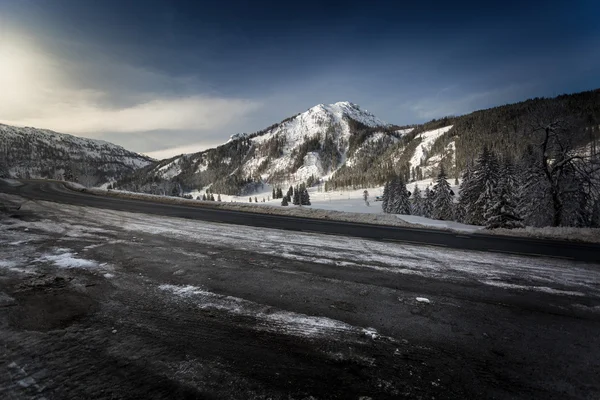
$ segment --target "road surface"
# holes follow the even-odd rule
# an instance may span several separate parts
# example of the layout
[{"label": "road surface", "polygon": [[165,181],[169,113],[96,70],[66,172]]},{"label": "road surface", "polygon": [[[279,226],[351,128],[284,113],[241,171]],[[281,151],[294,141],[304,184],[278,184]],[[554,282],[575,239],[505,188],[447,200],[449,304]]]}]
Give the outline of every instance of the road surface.
[{"label": "road surface", "polygon": [[374,239],[441,246],[459,249],[486,251],[538,256],[545,256],[584,261],[600,261],[600,245],[585,243],[492,235],[457,233],[425,228],[404,228],[345,222],[302,218],[288,216],[260,214],[203,207],[173,205],[148,201],[107,197],[68,190],[61,182],[39,181],[27,181],[21,186],[11,186],[0,180],[0,192],[19,194],[27,198],[110,209],[137,212],[160,215],[251,226],[334,234]]}]

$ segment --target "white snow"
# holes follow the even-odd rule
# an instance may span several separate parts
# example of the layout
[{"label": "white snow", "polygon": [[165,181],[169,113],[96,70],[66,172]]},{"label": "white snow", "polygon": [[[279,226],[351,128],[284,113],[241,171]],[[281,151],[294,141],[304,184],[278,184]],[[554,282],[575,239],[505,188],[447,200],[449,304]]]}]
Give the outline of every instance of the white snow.
[{"label": "white snow", "polygon": [[429,227],[445,229],[449,229],[457,231],[468,232],[474,232],[482,230],[484,227],[481,226],[464,224],[453,221],[445,221],[433,219],[428,218],[419,216],[411,215],[402,215],[400,214],[396,216],[403,220],[412,224],[420,225]]},{"label": "white snow", "polygon": [[481,282],[487,285],[503,288],[521,290],[530,290],[543,292],[553,294],[572,296],[585,296],[585,294],[581,292],[575,291],[568,291],[557,289],[552,288],[544,286],[537,286],[521,285],[504,282],[501,282],[493,280],[487,280]]},{"label": "white snow", "polygon": [[81,268],[85,269],[94,268],[98,266],[97,262],[94,261],[76,257],[76,254],[68,251],[65,252],[64,249],[57,249],[58,254],[50,254],[42,255],[37,261],[48,261],[61,268]]},{"label": "white snow", "polygon": [[427,298],[421,297],[416,297],[416,299],[415,299],[417,302],[426,303],[428,304],[432,302]]},{"label": "white snow", "polygon": [[260,330],[282,332],[289,335],[307,337],[331,337],[339,339],[339,335],[345,333],[356,333],[368,334],[373,340],[381,336],[372,328],[365,329],[356,327],[340,321],[324,317],[311,316],[294,312],[278,309],[233,296],[220,295],[198,287],[189,285],[185,286],[179,286],[167,284],[159,285],[160,290],[168,292],[185,299],[193,300],[200,309],[211,309],[223,311],[240,316],[249,316],[257,319],[261,322],[254,327]]},{"label": "white snow", "polygon": [[450,125],[445,127],[421,133],[415,137],[415,141],[416,140],[421,137],[421,140],[409,162],[411,169],[420,165],[425,159],[426,152],[430,150],[435,141],[441,136],[450,130],[454,126]]}]

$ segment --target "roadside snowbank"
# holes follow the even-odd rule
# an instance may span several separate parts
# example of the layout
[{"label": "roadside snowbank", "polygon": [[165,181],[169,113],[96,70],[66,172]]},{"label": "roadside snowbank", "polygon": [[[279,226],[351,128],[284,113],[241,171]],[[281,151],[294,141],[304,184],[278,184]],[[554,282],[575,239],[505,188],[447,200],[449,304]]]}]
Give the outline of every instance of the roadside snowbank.
[{"label": "roadside snowbank", "polygon": [[436,228],[447,229],[464,232],[469,232],[473,233],[479,231],[485,228],[480,226],[464,224],[453,221],[449,221],[437,220],[419,216],[411,215],[395,215],[400,219],[409,223],[419,225]]}]

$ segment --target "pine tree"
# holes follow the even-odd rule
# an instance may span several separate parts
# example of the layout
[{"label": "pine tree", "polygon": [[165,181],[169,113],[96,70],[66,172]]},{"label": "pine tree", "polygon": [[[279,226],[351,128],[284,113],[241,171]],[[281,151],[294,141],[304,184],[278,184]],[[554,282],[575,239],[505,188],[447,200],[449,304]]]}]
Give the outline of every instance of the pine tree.
[{"label": "pine tree", "polygon": [[277,193],[275,187],[273,187],[272,192],[272,196],[274,199],[278,197],[276,197],[277,195]]},{"label": "pine tree", "polygon": [[503,228],[511,229],[515,228],[519,228],[524,226],[516,210],[516,200],[512,185],[509,177],[502,179],[498,186],[494,195],[491,204],[486,207],[485,217],[486,219],[486,228],[490,229]]},{"label": "pine tree", "polygon": [[389,209],[390,199],[390,182],[386,182],[384,186],[382,198],[382,208],[384,213],[390,213],[390,207]]},{"label": "pine tree", "polygon": [[422,193],[418,186],[419,185],[415,185],[414,190],[412,196],[413,196],[412,201],[412,214],[415,215],[422,216],[423,214],[423,202]]},{"label": "pine tree", "polygon": [[208,200],[207,199],[206,194],[203,194],[202,199],[204,201]]},{"label": "pine tree", "polygon": [[468,214],[478,198],[475,194],[475,187],[473,183],[473,166],[471,162],[468,162],[462,174],[462,181],[459,187],[459,201],[456,207],[455,219],[460,222],[468,223],[470,220]]},{"label": "pine tree", "polygon": [[288,197],[287,195],[282,198],[282,200],[281,205],[284,206],[288,206],[289,204]]},{"label": "pine tree", "polygon": [[258,203],[257,197],[255,195],[254,200],[255,201],[253,202]]},{"label": "pine tree", "polygon": [[469,186],[471,186],[467,192],[469,196],[465,199],[466,205],[466,218],[468,223],[479,225],[485,225],[485,219],[484,215],[486,206],[492,201],[499,179],[499,164],[496,155],[486,147],[484,147],[474,166],[472,179]]},{"label": "pine tree", "polygon": [[396,214],[401,214],[410,215],[410,207],[409,194],[406,188],[406,185],[401,177],[397,177],[393,180],[390,188],[391,200],[390,212]]},{"label": "pine tree", "polygon": [[300,196],[300,201],[301,205],[311,205],[309,193],[305,187],[302,187],[301,193]]},{"label": "pine tree", "polygon": [[442,166],[436,180],[436,184],[433,189],[434,193],[433,206],[433,218],[441,220],[452,220],[454,214],[452,197],[450,184],[448,182],[443,166]]},{"label": "pine tree", "polygon": [[299,188],[297,185],[296,188],[293,189],[293,204],[296,205],[300,205],[300,193]]},{"label": "pine tree", "polygon": [[217,201],[220,202],[222,201],[221,198],[220,194],[218,194],[217,197]]},{"label": "pine tree", "polygon": [[249,197],[249,202],[252,202],[252,197]]},{"label": "pine tree", "polygon": [[210,201],[215,201],[215,198],[213,193],[211,191],[210,197]]},{"label": "pine tree", "polygon": [[543,171],[540,167],[539,156],[533,146],[528,146],[520,158],[517,190],[517,196],[518,200],[517,205],[518,214],[522,217],[525,225],[538,227],[547,226],[552,224],[552,200],[550,194],[550,187],[546,179],[543,175]]},{"label": "pine tree", "polygon": [[434,206],[434,192],[427,187],[426,188],[424,192],[423,207],[423,211],[422,215],[428,218],[432,218],[433,214]]}]

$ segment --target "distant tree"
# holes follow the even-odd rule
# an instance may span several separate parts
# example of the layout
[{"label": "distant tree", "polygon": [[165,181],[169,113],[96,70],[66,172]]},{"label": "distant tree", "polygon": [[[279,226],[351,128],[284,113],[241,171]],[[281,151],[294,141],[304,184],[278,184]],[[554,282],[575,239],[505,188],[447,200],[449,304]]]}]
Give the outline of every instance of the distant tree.
[{"label": "distant tree", "polygon": [[217,201],[220,202],[222,201],[221,198],[220,194],[218,194],[217,197]]},{"label": "distant tree", "polygon": [[496,155],[485,146],[482,152],[476,161],[472,171],[472,176],[466,187],[463,187],[464,193],[464,205],[466,208],[466,222],[471,224],[480,225],[485,225],[485,209],[492,200],[499,180],[499,164]]},{"label": "distant tree", "polygon": [[370,205],[369,202],[369,192],[366,190],[364,190],[363,193],[363,199],[366,205],[368,206]]},{"label": "distant tree", "polygon": [[293,189],[293,204],[295,205],[299,205],[301,204],[300,199],[300,193],[299,188],[297,185],[296,188]]},{"label": "distant tree", "polygon": [[288,197],[287,195],[282,198],[282,200],[281,205],[284,206],[288,206],[289,202]]},{"label": "distant tree", "polygon": [[249,202],[252,202],[252,197],[249,197]]},{"label": "distant tree", "polygon": [[452,220],[454,214],[452,197],[450,184],[448,182],[443,166],[442,166],[436,180],[436,184],[433,189],[435,194],[433,201],[433,218],[441,220]]},{"label": "distant tree", "polygon": [[487,229],[505,228],[510,229],[523,227],[522,219],[518,214],[516,192],[518,183],[517,182],[513,163],[510,158],[506,158],[501,167],[500,179],[493,197],[493,201],[487,206],[485,211],[486,225]]},{"label": "distant tree", "polygon": [[204,201],[208,200],[207,199],[207,198],[206,194],[203,194],[202,199]]},{"label": "distant tree", "polygon": [[300,204],[303,205],[311,205],[310,198],[308,191],[304,186],[301,187],[300,196]]},{"label": "distant tree", "polygon": [[382,198],[382,208],[384,213],[390,213],[390,182],[386,182],[384,186]]},{"label": "distant tree", "polygon": [[253,202],[258,203],[257,197],[255,195],[254,200],[255,201]]},{"label": "distant tree", "polygon": [[215,201],[215,198],[213,193],[211,191],[210,197],[210,201]]},{"label": "distant tree", "polygon": [[275,187],[273,187],[272,192],[272,196],[274,199],[277,198],[277,193]]},{"label": "distant tree", "polygon": [[424,192],[423,206],[423,210],[422,214],[423,216],[428,218],[432,218],[434,210],[434,198],[435,196],[433,191],[428,188],[427,186]]},{"label": "distant tree", "polygon": [[397,176],[391,182],[389,188],[389,194],[390,198],[388,207],[390,213],[410,215],[411,212],[410,207],[410,199],[409,201],[410,193],[407,191],[405,182],[402,178]]},{"label": "distant tree", "polygon": [[423,206],[424,200],[422,197],[422,193],[417,184],[416,186],[416,183],[414,189],[413,194],[411,210],[412,208],[412,214],[415,215],[422,216],[423,214]]}]

